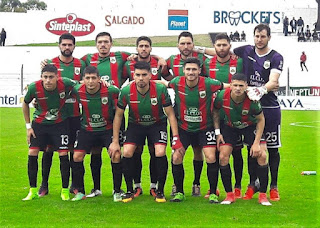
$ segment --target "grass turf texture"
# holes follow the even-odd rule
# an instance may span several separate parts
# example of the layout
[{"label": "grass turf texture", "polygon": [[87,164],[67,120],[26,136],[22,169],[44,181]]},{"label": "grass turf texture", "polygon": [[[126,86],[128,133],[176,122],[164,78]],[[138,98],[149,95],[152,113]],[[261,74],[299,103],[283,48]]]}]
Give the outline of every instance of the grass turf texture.
[{"label": "grass turf texture", "polygon": [[[143,195],[129,203],[114,203],[111,195],[112,189],[112,179],[110,161],[105,150],[103,154],[102,181],[102,196],[77,202],[63,202],[60,198],[61,181],[60,176],[58,154],[54,155],[53,164],[49,181],[50,194],[44,197],[30,202],[21,201],[28,193],[26,132],[21,108],[0,108],[1,145],[0,164],[1,189],[0,198],[0,227],[90,227],[94,226],[103,227],[219,227],[229,227],[233,226],[242,227],[319,227],[319,174],[318,163],[320,156],[319,145],[320,111],[282,111],[282,141],[279,186],[281,197],[281,201],[273,203],[272,207],[264,207],[257,203],[257,193],[251,201],[237,200],[233,205],[212,205],[202,197],[191,197],[191,187],[193,178],[192,153],[189,148],[186,155],[184,164],[185,170],[185,189],[187,200],[181,203],[168,203],[157,204],[149,194],[148,153],[145,149],[143,156],[142,186],[144,191]],[[87,193],[92,189],[92,183],[89,162],[91,157],[86,155],[85,163],[86,169],[85,182]],[[166,200],[170,199],[171,186],[173,182],[170,164],[165,188]],[[201,179],[202,194],[203,196],[208,188],[206,174],[206,166],[205,163]],[[303,176],[299,174],[304,170],[318,170],[318,176]],[[244,193],[248,179],[245,165],[242,184]],[[218,200],[224,200],[225,194],[219,178],[219,187],[222,193]],[[289,124],[296,122],[309,122],[299,124],[307,126],[294,126]],[[40,184],[41,169],[39,164],[38,184]],[[243,155],[246,160],[246,153],[243,149]],[[168,149],[167,154],[170,158],[170,150]],[[40,165],[42,153],[39,158]]]}]

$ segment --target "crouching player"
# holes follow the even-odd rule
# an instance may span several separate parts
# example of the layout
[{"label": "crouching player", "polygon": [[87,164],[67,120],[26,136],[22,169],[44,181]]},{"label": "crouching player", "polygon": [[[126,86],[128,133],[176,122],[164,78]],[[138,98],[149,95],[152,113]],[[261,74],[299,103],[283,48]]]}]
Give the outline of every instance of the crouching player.
[{"label": "crouching player", "polygon": [[[116,87],[111,85],[108,87],[101,83],[99,73],[97,68],[93,66],[85,67],[83,79],[84,84],[75,87],[73,91],[76,95],[77,99],[82,106],[82,113],[81,128],[77,138],[74,153],[74,185],[78,192],[72,200],[73,201],[77,201],[85,199],[84,176],[85,171],[83,161],[86,153],[90,153],[90,150],[94,147],[104,147],[108,148],[111,142],[112,136],[112,127],[114,115],[114,111],[119,93],[119,89]],[[121,156],[120,151],[111,155],[110,152],[112,171],[113,175],[114,201],[117,202],[122,200],[120,192],[122,177],[122,173],[120,163],[120,158]]]},{"label": "crouching player", "polygon": [[[217,144],[220,149],[220,169],[222,181],[227,195],[226,199],[220,203],[223,204],[230,204],[235,201],[235,197],[232,191],[231,178],[231,171],[229,161],[233,146],[234,147],[239,136],[244,137],[244,141],[248,146],[249,156],[256,158],[258,163],[257,176],[260,181],[260,186],[259,203],[263,205],[271,205],[267,198],[266,193],[268,182],[268,168],[266,150],[266,142],[263,135],[265,120],[260,103],[251,101],[246,94],[247,84],[247,76],[241,73],[237,73],[232,76],[230,87],[219,92],[214,102],[214,118],[215,132],[217,136]],[[220,134],[219,123],[219,109],[222,109],[224,113],[224,123],[221,129],[222,134]]]}]

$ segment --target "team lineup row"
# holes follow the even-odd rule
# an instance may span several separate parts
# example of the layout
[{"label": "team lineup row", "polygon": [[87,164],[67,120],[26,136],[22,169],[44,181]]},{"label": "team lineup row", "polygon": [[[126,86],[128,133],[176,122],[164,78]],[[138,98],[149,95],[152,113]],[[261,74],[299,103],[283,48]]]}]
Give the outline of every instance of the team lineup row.
[{"label": "team lineup row", "polygon": [[[171,202],[180,202],[185,199],[183,185],[184,174],[183,159],[185,152],[189,145],[193,146],[195,176],[192,188],[194,196],[200,196],[200,179],[203,163],[203,153],[207,163],[207,174],[210,187],[206,195],[211,203],[218,203],[218,193],[217,186],[219,169],[227,197],[221,204],[229,204],[241,197],[241,185],[243,162],[241,151],[242,141],[248,146],[248,167],[250,182],[243,199],[251,199],[255,191],[259,191],[259,202],[263,205],[271,205],[266,196],[269,167],[271,175],[270,192],[270,200],[280,200],[277,185],[278,170],[280,158],[278,150],[280,146],[280,109],[274,91],[278,86],[278,79],[282,70],[283,60],[281,55],[267,46],[271,37],[268,25],[260,24],[254,28],[255,46],[246,45],[232,50],[238,57],[231,54],[229,37],[225,34],[216,35],[214,48],[194,48],[192,33],[182,32],[178,38],[178,46],[180,54],[169,57],[166,61],[160,57],[150,55],[152,42],[149,37],[138,37],[137,42],[137,54],[127,61],[131,53],[121,52],[111,52],[112,40],[111,35],[105,32],[99,33],[96,38],[98,53],[85,55],[81,60],[71,56],[75,46],[75,38],[69,34],[63,34],[59,40],[60,56],[44,62],[40,80],[31,84],[24,99],[23,110],[26,123],[29,148],[28,171],[30,186],[29,195],[23,200],[30,200],[48,194],[48,180],[54,149],[59,152],[62,183],[62,200],[69,200],[69,179],[71,165],[72,183],[70,189],[75,195],[73,201],[84,199],[85,195],[83,178],[84,174],[83,160],[86,153],[91,153],[91,170],[94,184],[94,188],[87,197],[101,195],[100,185],[101,165],[101,148],[106,147],[110,156],[113,176],[114,201],[128,202],[142,194],[141,181],[141,153],[146,138],[148,139],[150,158],[150,194],[154,196],[156,202],[166,202],[163,190],[167,178],[168,162],[166,155],[167,135],[167,118],[172,132],[171,144],[173,151],[171,160],[174,183]],[[37,187],[38,154],[40,150],[44,150],[42,164],[42,183],[38,192]],[[236,182],[233,190],[231,182],[231,170],[228,159],[233,155]],[[123,114],[127,106],[129,107],[128,126],[124,134]],[[32,100],[36,100],[36,108],[31,125],[29,105]],[[166,88],[172,88],[175,93],[173,108]],[[122,173],[125,179],[128,193],[121,193]],[[119,90],[128,77],[131,82]],[[214,56],[208,59],[203,53]],[[123,153],[119,148],[123,141]],[[269,153],[269,165],[266,153],[267,149]],[[68,151],[71,152],[69,162]]]}]

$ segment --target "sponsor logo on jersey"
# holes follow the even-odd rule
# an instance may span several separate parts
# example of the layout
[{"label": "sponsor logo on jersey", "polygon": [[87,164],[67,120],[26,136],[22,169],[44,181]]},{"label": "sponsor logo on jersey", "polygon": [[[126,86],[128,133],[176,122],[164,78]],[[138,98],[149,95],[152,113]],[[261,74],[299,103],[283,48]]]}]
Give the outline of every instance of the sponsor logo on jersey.
[{"label": "sponsor logo on jersey", "polygon": [[232,75],[236,73],[236,67],[230,67],[229,72],[231,73],[229,74],[233,74]]},{"label": "sponsor logo on jersey", "polygon": [[266,60],[263,65],[263,66],[265,69],[269,69],[271,64],[270,65],[270,61],[268,60]]},{"label": "sponsor logo on jersey", "polygon": [[50,32],[57,35],[61,35],[66,32],[70,33],[75,36],[83,36],[87,35],[91,33],[95,30],[95,25],[91,22],[85,19],[79,18],[74,13],[70,13],[65,16],[67,17],[53,19],[47,22],[45,28]]},{"label": "sponsor logo on jersey", "polygon": [[52,109],[50,110],[46,113],[45,118],[48,120],[56,120],[58,119],[58,115],[59,111],[58,109]]},{"label": "sponsor logo on jersey", "polygon": [[157,75],[158,71],[157,68],[151,68],[151,71],[152,75]]},{"label": "sponsor logo on jersey", "polygon": [[64,93],[66,92],[61,92],[60,94],[59,92],[59,97],[62,99],[64,99],[66,94]]},{"label": "sponsor logo on jersey", "polygon": [[199,95],[201,99],[202,98],[206,97],[206,91],[199,91]]},{"label": "sponsor logo on jersey", "polygon": [[183,65],[173,65],[173,67],[177,67],[178,68],[183,67]]},{"label": "sponsor logo on jersey", "polygon": [[122,25],[140,25],[144,24],[145,20],[145,18],[144,17],[134,16],[126,16],[110,15],[106,15],[105,18],[105,22],[106,20],[105,26],[112,26],[113,24]]},{"label": "sponsor logo on jersey", "polygon": [[151,98],[151,104],[155,106],[156,105],[158,104],[157,98]]},{"label": "sponsor logo on jersey", "polygon": [[75,67],[74,69],[74,73],[77,75],[81,74],[80,73],[80,67]]},{"label": "sponsor logo on jersey", "polygon": [[102,104],[104,104],[104,105],[108,103],[108,97],[102,97],[101,100]]},{"label": "sponsor logo on jersey", "polygon": [[116,63],[116,57],[110,57],[110,61],[112,64]]},{"label": "sponsor logo on jersey", "polygon": [[188,10],[168,10],[168,30],[188,30]]},{"label": "sponsor logo on jersey", "polygon": [[103,75],[102,77],[101,75],[101,80],[108,81],[110,80],[110,76],[108,75]]},{"label": "sponsor logo on jersey", "polygon": [[242,110],[242,115],[248,115],[249,111],[250,110]]},{"label": "sponsor logo on jersey", "polygon": [[219,69],[215,68],[214,69],[210,68],[209,71],[219,71]]}]

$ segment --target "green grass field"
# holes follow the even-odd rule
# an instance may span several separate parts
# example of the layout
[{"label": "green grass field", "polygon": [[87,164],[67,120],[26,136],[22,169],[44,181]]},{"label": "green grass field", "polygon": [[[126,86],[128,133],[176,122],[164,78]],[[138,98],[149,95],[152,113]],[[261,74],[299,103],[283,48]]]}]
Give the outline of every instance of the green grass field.
[{"label": "green grass field", "polygon": [[[7,227],[232,227],[319,227],[319,205],[320,201],[319,186],[319,175],[318,162],[320,158],[319,142],[320,134],[320,111],[282,111],[282,141],[279,186],[281,201],[273,203],[272,207],[263,207],[257,203],[257,193],[252,201],[237,200],[233,205],[211,205],[204,197],[197,198],[191,197],[191,187],[193,178],[192,157],[192,152],[188,150],[184,164],[186,176],[185,181],[186,201],[179,204],[169,203],[157,204],[149,194],[149,185],[148,164],[149,156],[146,150],[143,155],[143,163],[142,186],[145,192],[142,196],[127,204],[123,203],[114,203],[112,199],[112,179],[110,161],[105,151],[103,155],[102,186],[103,196],[78,202],[63,202],[60,198],[61,181],[59,171],[59,161],[56,153],[49,182],[50,194],[40,199],[29,202],[21,201],[28,193],[26,132],[21,108],[0,108],[1,149],[0,154],[0,227]],[[89,167],[90,156],[86,156],[86,191],[90,191],[92,187],[91,175]],[[171,171],[169,167],[167,183],[165,189],[165,194],[169,197],[173,181]],[[204,165],[201,181],[202,195],[208,188],[206,177],[206,165]],[[299,174],[304,170],[318,170],[318,176],[303,176]],[[248,177],[245,166],[243,184],[243,192],[248,181]],[[219,179],[219,187],[222,193],[219,200],[223,200],[225,196],[222,185]],[[170,158],[170,149],[166,153]],[[41,178],[38,174],[38,184]],[[300,122],[294,126],[290,124]],[[244,150],[243,155],[247,157]]]}]

